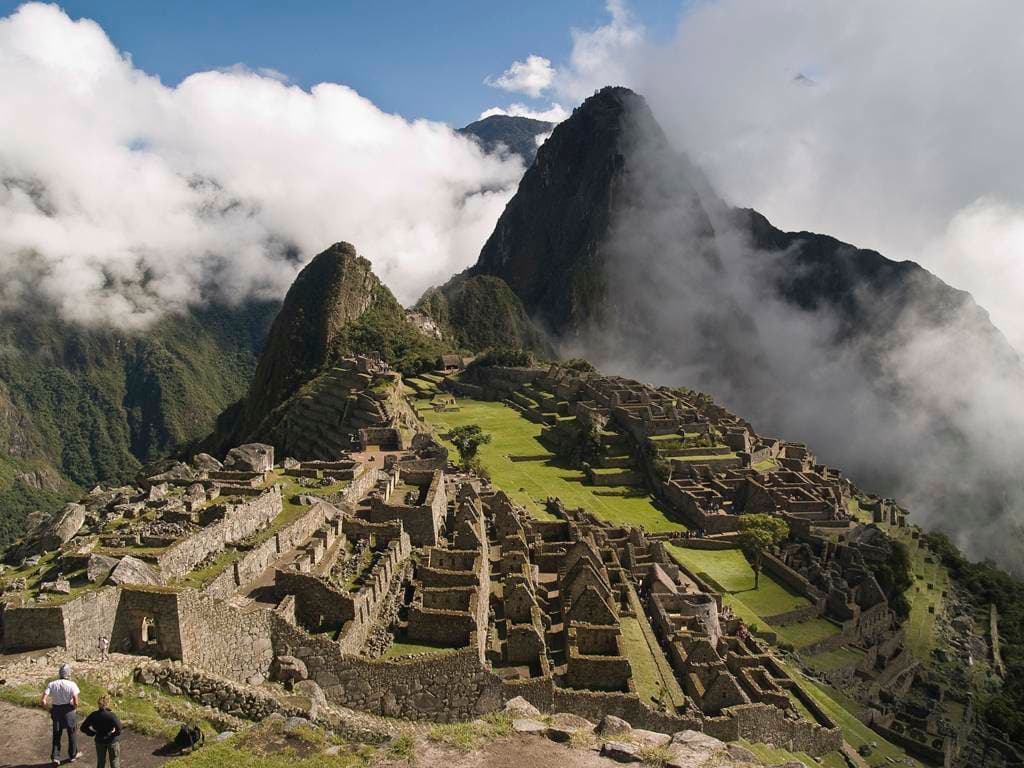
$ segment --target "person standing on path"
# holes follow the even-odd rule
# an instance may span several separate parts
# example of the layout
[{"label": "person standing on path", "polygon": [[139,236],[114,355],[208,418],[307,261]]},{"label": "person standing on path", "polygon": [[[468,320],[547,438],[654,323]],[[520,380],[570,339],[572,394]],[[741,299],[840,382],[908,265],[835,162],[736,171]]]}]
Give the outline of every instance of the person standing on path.
[{"label": "person standing on path", "polygon": [[120,738],[123,728],[119,719],[109,708],[109,700],[108,696],[102,696],[98,702],[98,709],[90,714],[82,724],[81,729],[84,734],[94,737],[97,756],[97,768],[104,768],[109,762],[109,768],[120,768]]},{"label": "person standing on path", "polygon": [[100,656],[100,660],[105,662],[109,660],[109,646],[110,642],[108,637],[101,635],[98,639],[98,648]]},{"label": "person standing on path", "polygon": [[77,724],[76,711],[79,703],[80,689],[70,678],[70,667],[63,663],[58,670],[58,679],[51,681],[47,686],[41,698],[41,703],[44,708],[49,707],[52,721],[52,744],[51,759],[54,766],[60,765],[60,751],[62,735],[67,730],[69,762],[76,760],[83,755],[77,748]]}]

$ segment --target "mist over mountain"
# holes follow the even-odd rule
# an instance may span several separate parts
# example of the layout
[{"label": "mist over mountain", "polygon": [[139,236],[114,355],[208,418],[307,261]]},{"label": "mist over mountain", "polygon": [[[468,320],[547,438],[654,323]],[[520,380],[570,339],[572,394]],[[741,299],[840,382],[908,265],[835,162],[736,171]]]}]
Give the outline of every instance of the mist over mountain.
[{"label": "mist over mountain", "polygon": [[896,262],[821,234],[781,232],[755,211],[732,208],[716,195],[701,172],[669,144],[644,100],[627,89],[605,88],[584,103],[545,142],[467,276],[501,278],[519,298],[528,314],[565,355],[585,355],[602,368],[667,384],[683,384],[707,391],[766,431],[814,445],[824,460],[842,467],[867,488],[899,497],[923,524],[949,531],[965,551],[1013,565],[1020,550],[1019,520],[1024,494],[1013,459],[1024,447],[1024,410],[1013,404],[1024,378],[1019,357],[968,294],[952,288],[912,261]]}]

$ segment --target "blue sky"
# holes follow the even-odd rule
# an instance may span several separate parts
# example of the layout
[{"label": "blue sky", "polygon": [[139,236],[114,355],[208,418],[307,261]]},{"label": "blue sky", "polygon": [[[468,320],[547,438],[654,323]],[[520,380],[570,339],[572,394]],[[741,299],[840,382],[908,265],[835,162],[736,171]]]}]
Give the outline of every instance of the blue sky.
[{"label": "blue sky", "polygon": [[[146,0],[65,0],[59,4],[72,18],[87,17],[98,21],[118,48],[131,54],[136,66],[174,86],[190,73],[242,63],[254,69],[264,67],[280,71],[305,88],[326,80],[350,85],[385,110],[462,125],[475,119],[483,109],[510,102],[510,95],[483,84],[484,77],[498,75],[511,63],[537,53],[557,64],[569,55],[572,27],[590,29],[608,21],[603,0],[530,0],[498,3],[467,0],[384,0],[295,2],[259,0],[177,0],[173,2]],[[682,4],[670,0],[634,0],[629,7],[654,38],[670,35]],[[0,0],[0,12],[5,16],[22,3]],[[516,94],[514,101],[530,103],[529,98]]]}]

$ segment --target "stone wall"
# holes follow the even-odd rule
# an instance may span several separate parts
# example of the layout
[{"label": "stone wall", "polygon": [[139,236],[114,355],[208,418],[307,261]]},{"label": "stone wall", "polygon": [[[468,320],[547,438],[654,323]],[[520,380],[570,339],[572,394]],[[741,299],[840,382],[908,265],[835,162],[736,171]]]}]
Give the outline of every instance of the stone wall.
[{"label": "stone wall", "polygon": [[[111,650],[147,654],[159,658],[182,659],[182,654],[178,592],[163,589],[142,587],[122,588],[111,637]],[[151,624],[150,638],[147,642],[142,634],[144,620]]]},{"label": "stone wall", "polygon": [[446,722],[469,719],[499,709],[503,701],[500,680],[482,666],[475,647],[455,652],[393,660],[369,660],[343,653],[337,644],[321,637],[312,637],[276,618],[274,624],[275,654],[296,656],[305,663],[310,678],[320,685],[328,700],[351,708],[386,716]]},{"label": "stone wall", "polygon": [[73,657],[92,656],[98,654],[98,638],[102,635],[112,637],[119,597],[119,589],[112,587],[88,592],[63,604],[50,606],[42,605],[19,607],[8,607],[0,616],[3,623],[3,649],[8,652],[34,650],[51,647],[65,647]]},{"label": "stone wall", "polygon": [[328,515],[333,515],[336,510],[329,504],[321,501],[313,504],[302,517],[285,527],[242,557],[228,568],[203,591],[207,596],[225,598],[242,586],[256,579],[275,561],[282,555],[308,539],[326,522]]},{"label": "stone wall", "polygon": [[92,592],[88,592],[63,606],[64,633],[66,638],[65,647],[71,655],[77,658],[89,656],[98,656],[98,637],[103,636],[112,639],[121,592],[118,588],[106,588]]},{"label": "stone wall", "polygon": [[183,539],[156,557],[156,562],[164,579],[170,580],[180,578],[190,572],[209,555],[222,551],[228,545],[242,541],[270,523],[283,510],[280,487],[276,486],[259,496],[242,504],[225,504],[222,519],[207,526],[202,530]]},{"label": "stone wall", "polygon": [[173,695],[184,695],[205,706],[212,706],[233,716],[245,719],[259,721],[274,713],[279,713],[285,716],[306,716],[307,711],[299,707],[289,707],[281,704],[278,700],[266,693],[205,672],[167,663],[148,663],[136,668],[135,679],[140,682],[157,686]]},{"label": "stone wall", "polygon": [[817,588],[811,584],[808,580],[771,553],[765,552],[763,556],[762,565],[764,571],[778,581],[793,591],[805,597],[818,606],[819,612],[824,610],[826,596]]},{"label": "stone wall", "polygon": [[179,604],[182,650],[181,659],[186,664],[208,670],[215,670],[220,674],[233,680],[255,683],[265,680],[268,676],[273,656],[271,621],[278,618],[269,610],[240,611],[221,601],[205,597],[191,589],[179,594]]},{"label": "stone wall", "polygon": [[65,645],[65,628],[63,606],[27,606],[25,607],[8,607],[3,614],[3,626],[4,651],[11,652],[40,649]]}]

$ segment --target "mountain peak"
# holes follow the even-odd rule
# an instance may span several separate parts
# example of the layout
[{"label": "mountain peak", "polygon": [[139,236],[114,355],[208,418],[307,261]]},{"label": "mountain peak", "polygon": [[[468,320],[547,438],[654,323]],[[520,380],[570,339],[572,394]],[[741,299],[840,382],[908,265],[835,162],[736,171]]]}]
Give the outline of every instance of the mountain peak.
[{"label": "mountain peak", "polygon": [[280,404],[327,361],[343,330],[358,319],[377,302],[386,301],[397,305],[389,290],[376,277],[368,260],[358,255],[354,246],[346,242],[337,242],[313,258],[300,272],[292,285],[272,326],[241,414],[240,428],[243,435],[256,428],[262,417]]}]

